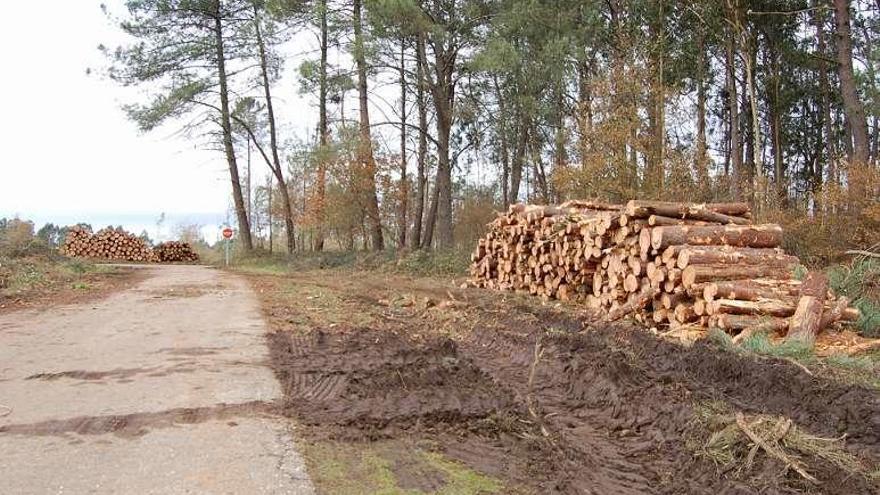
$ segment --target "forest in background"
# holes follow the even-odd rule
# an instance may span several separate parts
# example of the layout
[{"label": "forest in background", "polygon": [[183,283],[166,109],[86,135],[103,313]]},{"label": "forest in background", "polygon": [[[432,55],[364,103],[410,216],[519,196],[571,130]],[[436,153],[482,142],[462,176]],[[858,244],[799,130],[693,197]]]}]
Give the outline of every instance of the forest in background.
[{"label": "forest in background", "polygon": [[[144,132],[170,122],[207,141],[226,157],[241,249],[273,247],[284,252],[396,248],[469,248],[497,211],[514,202],[554,203],[577,197],[619,201],[634,198],[702,201],[749,200],[760,221],[776,221],[787,227],[786,247],[810,263],[830,262],[848,249],[873,249],[880,238],[880,101],[876,39],[880,34],[880,0],[701,0],[432,0],[127,0],[123,12],[107,12],[133,40],[126,47],[103,47],[108,57],[107,75],[122,84],[143,87],[150,95],[125,109]],[[300,110],[314,115],[315,135],[303,143],[283,134],[276,111],[278,95],[295,91],[309,96],[315,107]],[[250,151],[272,171],[268,183],[252,188],[241,168]],[[298,74],[297,88],[280,85],[282,69],[293,66]],[[315,50],[300,45],[303,39],[316,40]],[[356,119],[345,112],[345,105],[357,107]]]}]

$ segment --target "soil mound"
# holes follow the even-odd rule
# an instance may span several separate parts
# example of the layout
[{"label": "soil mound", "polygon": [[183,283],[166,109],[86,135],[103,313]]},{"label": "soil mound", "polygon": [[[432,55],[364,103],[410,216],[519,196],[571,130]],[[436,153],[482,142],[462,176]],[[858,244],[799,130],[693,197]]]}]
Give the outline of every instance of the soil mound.
[{"label": "soil mound", "polygon": [[477,469],[541,493],[635,494],[640,493],[877,493],[878,486],[864,476],[849,474],[820,459],[809,467],[821,484],[810,483],[772,457],[757,455],[750,469],[719,466],[700,452],[707,433],[696,419],[695,408],[707,401],[723,401],[742,413],[786,416],[814,435],[846,438],[846,451],[874,467],[880,457],[880,400],[875,391],[819,381],[787,363],[744,358],[714,348],[705,342],[688,349],[661,341],[637,329],[622,326],[581,334],[562,331],[547,333],[538,323],[504,331],[478,331],[460,342],[442,338],[414,339],[389,330],[324,328],[300,336],[279,332],[269,335],[272,362],[285,393],[282,410],[305,426],[305,434],[325,438],[374,440],[404,436],[428,440],[446,455]]}]

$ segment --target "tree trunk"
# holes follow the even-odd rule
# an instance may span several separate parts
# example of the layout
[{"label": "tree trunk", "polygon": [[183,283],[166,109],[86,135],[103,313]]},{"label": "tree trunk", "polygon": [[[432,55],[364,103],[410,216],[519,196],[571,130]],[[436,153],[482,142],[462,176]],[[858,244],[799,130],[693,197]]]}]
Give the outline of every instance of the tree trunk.
[{"label": "tree trunk", "polygon": [[658,17],[652,25],[653,37],[659,45],[653,50],[652,62],[653,78],[651,85],[649,114],[651,122],[651,140],[649,144],[649,154],[646,165],[646,190],[653,193],[659,197],[662,193],[664,180],[665,114],[664,51],[665,47],[662,41],[665,37],[664,26],[664,5],[663,0],[657,1],[658,9]]},{"label": "tree trunk", "polygon": [[424,212],[426,199],[427,177],[426,163],[427,155],[427,135],[428,131],[427,116],[427,103],[425,99],[425,68],[426,64],[424,35],[419,34],[416,41],[417,45],[417,80],[416,84],[419,125],[419,138],[417,164],[417,176],[416,203],[411,240],[412,249],[420,249],[422,245],[422,236]]},{"label": "tree trunk", "polygon": [[[822,121],[824,132],[824,144],[825,142],[827,166],[829,170],[829,181],[836,182],[836,144],[833,137],[830,88],[827,63],[823,59],[819,64],[819,82],[822,99]],[[823,11],[817,9],[816,13],[817,35],[817,52],[820,57],[824,57],[826,53],[826,40]],[[823,172],[821,168],[814,172],[814,177],[817,181],[814,187],[817,192],[822,190]]]},{"label": "tree trunk", "polygon": [[578,86],[579,96],[577,121],[580,127],[579,148],[582,169],[585,165],[587,155],[590,149],[589,143],[592,137],[593,116],[592,113],[592,92],[590,68],[591,64],[585,60],[580,63],[578,67]]},{"label": "tree trunk", "polygon": [[706,129],[706,86],[705,82],[706,74],[706,66],[707,62],[706,57],[705,34],[703,27],[699,27],[698,40],[697,105],[697,125],[696,148],[696,163],[698,184],[703,188],[707,187],[709,178],[708,163],[709,159],[707,150]]},{"label": "tree trunk", "polygon": [[360,116],[359,129],[358,156],[358,171],[361,176],[360,185],[365,201],[366,216],[369,224],[371,244],[373,250],[378,251],[384,249],[384,242],[378,207],[378,196],[376,186],[376,166],[373,154],[368,105],[367,74],[364,39],[362,29],[362,0],[353,0],[353,16],[355,43],[354,52],[357,68]]},{"label": "tree trunk", "polygon": [[435,81],[430,87],[436,110],[436,118],[438,158],[438,164],[435,185],[437,192],[436,215],[436,227],[439,248],[449,248],[453,247],[452,186],[450,152],[450,138],[454,118],[455,84],[453,71],[456,63],[456,51],[443,45],[443,41],[437,41],[434,46],[435,58]]},{"label": "tree trunk", "polygon": [[400,41],[400,58],[399,79],[401,95],[400,107],[401,115],[400,142],[400,174],[398,222],[398,248],[406,247],[407,227],[408,191],[407,172],[407,154],[406,143],[407,131],[406,126],[407,122],[406,115],[406,97],[407,91],[405,73],[406,68],[405,57],[405,38],[402,37]]},{"label": "tree trunk", "polygon": [[431,249],[432,247],[437,217],[439,195],[439,191],[435,183],[432,194],[432,197],[426,221],[425,234],[423,244],[422,243],[423,248]]},{"label": "tree trunk", "polygon": [[770,102],[770,128],[774,165],[774,182],[777,198],[783,206],[787,201],[788,188],[786,178],[786,168],[783,158],[783,146],[781,134],[783,109],[781,108],[780,93],[780,81],[781,77],[780,70],[779,54],[774,43],[770,42],[767,47],[767,53],[770,60],[769,96]]},{"label": "tree trunk", "polygon": [[519,199],[519,191],[521,183],[525,156],[529,138],[528,127],[525,118],[520,117],[518,120],[519,128],[517,141],[514,146],[514,155],[511,165],[510,188],[510,203],[516,203]]},{"label": "tree trunk", "polygon": [[[758,100],[757,91],[754,79],[754,72],[756,57],[756,47],[744,42],[742,47],[748,51],[744,57],[745,62],[746,81],[748,92],[750,108],[751,120],[752,154],[752,161],[754,168],[755,177],[759,179],[763,178],[763,162],[761,148],[761,139],[760,116],[758,109]],[[756,186],[756,194],[761,193]],[[747,34],[742,34],[744,39]]]},{"label": "tree trunk", "polygon": [[739,99],[737,89],[735,55],[737,47],[734,33],[728,33],[726,46],[727,80],[729,124],[729,150],[731,166],[734,197],[739,199],[741,195],[741,182],[742,166],[741,143],[739,123]]},{"label": "tree trunk", "polygon": [[214,21],[215,45],[217,60],[221,109],[222,139],[229,169],[237,220],[244,250],[249,252],[253,250],[253,245],[249,222],[244,202],[233,143],[225,61],[225,55],[222,23],[219,3],[218,1]]},{"label": "tree trunk", "polygon": [[500,181],[502,196],[502,206],[506,208],[510,203],[509,178],[510,164],[508,136],[508,119],[507,108],[505,102],[506,99],[502,93],[498,81],[497,76],[493,76],[493,84],[497,101],[499,106],[499,121],[496,127],[499,138],[499,142],[501,165],[501,174]]},{"label": "tree trunk", "polygon": [[316,222],[316,231],[314,245],[314,249],[319,252],[323,251],[325,234],[326,182],[327,159],[329,136],[327,109],[327,67],[328,45],[327,0],[320,0],[320,27],[321,31],[320,42],[321,47],[319,83],[319,144],[320,148],[317,166],[315,218]]},{"label": "tree trunk", "polygon": [[277,131],[269,80],[267,59],[260,21],[258,7],[254,4],[254,24],[260,62],[261,73],[266,103],[270,135],[270,149],[272,156],[272,170],[280,186],[284,203],[284,217],[288,253],[292,254],[295,250],[296,246],[293,211],[278,152],[277,137]]},{"label": "tree trunk", "polygon": [[867,163],[869,159],[869,144],[865,112],[857,90],[852,59],[852,44],[850,23],[849,0],[834,0],[836,35],[837,58],[838,62],[837,66],[841,87],[841,94],[848,124],[852,134],[852,152],[849,157],[851,161],[859,163]]}]

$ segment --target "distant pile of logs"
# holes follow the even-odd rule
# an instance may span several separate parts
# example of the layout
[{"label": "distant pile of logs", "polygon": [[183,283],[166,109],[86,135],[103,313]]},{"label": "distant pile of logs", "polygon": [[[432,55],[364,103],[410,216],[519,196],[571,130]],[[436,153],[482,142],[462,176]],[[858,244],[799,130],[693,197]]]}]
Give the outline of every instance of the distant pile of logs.
[{"label": "distant pile of logs", "polygon": [[105,228],[93,234],[86,228],[79,226],[74,226],[69,230],[66,238],[61,248],[62,253],[68,256],[77,257],[99,258],[124,261],[145,262],[154,261],[154,255],[150,247],[140,238],[120,228]]},{"label": "distant pile of logs", "polygon": [[[630,315],[644,323],[652,325],[716,327],[744,336],[758,329],[778,331],[810,341],[820,329],[838,320],[858,318],[858,311],[848,307],[846,298],[834,299],[821,275],[811,274],[802,282],[794,276],[801,267],[798,259],[779,250],[783,230],[776,224],[752,225],[750,207],[745,203],[694,204],[651,201],[631,201],[624,205],[587,201],[570,201],[557,206],[515,204],[489,224],[490,230],[479,242],[472,256],[471,280],[476,286],[525,292],[542,297],[575,300],[602,311],[607,321]],[[801,332],[806,320],[807,332]]]},{"label": "distant pile of logs", "polygon": [[153,250],[156,257],[159,262],[195,262],[199,260],[199,256],[193,250],[189,243],[185,242],[172,241],[168,241],[158,244]]},{"label": "distant pile of logs", "polygon": [[90,229],[80,226],[74,226],[69,229],[65,240],[60,249],[62,254],[73,257],[93,258],[137,262],[194,262],[199,260],[198,256],[188,243],[172,241],[160,244],[153,249],[142,239],[120,228],[105,228],[93,234]]}]

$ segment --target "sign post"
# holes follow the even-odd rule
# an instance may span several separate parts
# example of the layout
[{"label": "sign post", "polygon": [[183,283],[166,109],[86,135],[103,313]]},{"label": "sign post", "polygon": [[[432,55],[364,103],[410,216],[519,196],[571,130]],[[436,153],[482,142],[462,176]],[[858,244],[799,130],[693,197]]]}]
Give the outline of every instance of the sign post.
[{"label": "sign post", "polygon": [[229,264],[229,253],[230,243],[232,238],[234,234],[234,229],[227,227],[222,230],[222,235],[226,241],[225,244],[225,263],[227,267]]}]

